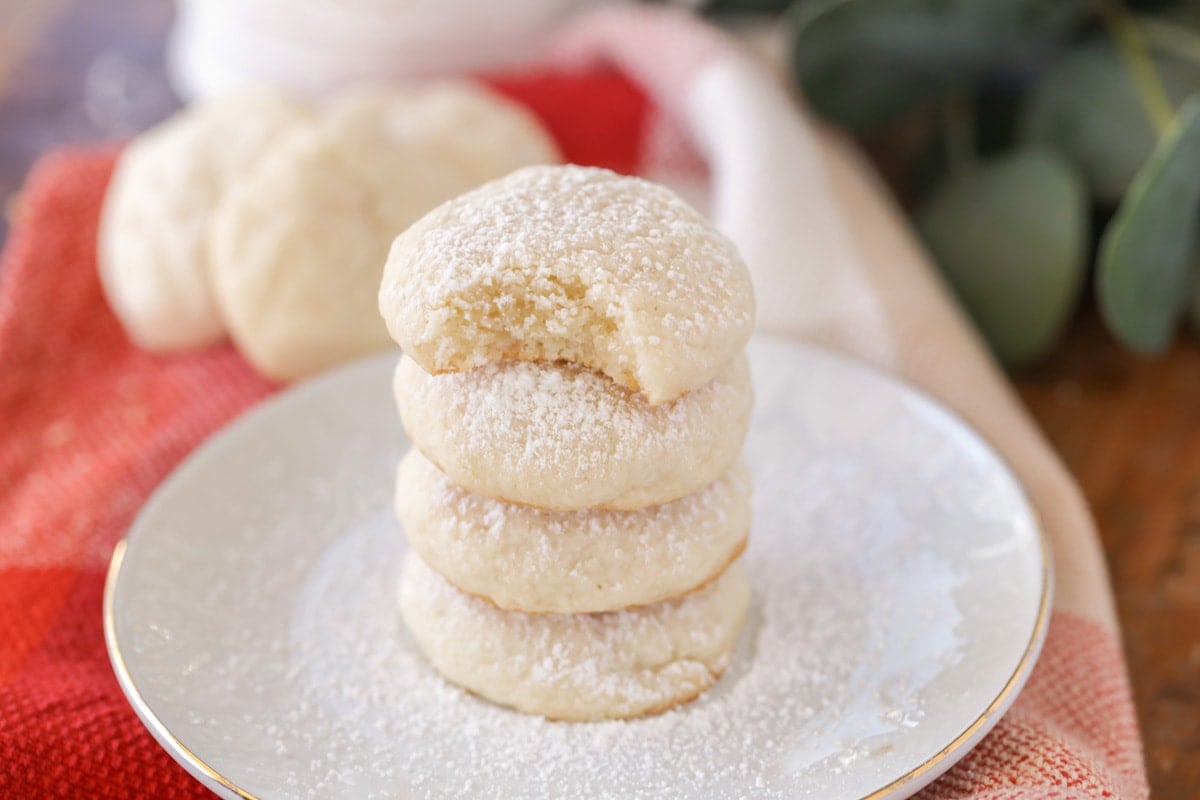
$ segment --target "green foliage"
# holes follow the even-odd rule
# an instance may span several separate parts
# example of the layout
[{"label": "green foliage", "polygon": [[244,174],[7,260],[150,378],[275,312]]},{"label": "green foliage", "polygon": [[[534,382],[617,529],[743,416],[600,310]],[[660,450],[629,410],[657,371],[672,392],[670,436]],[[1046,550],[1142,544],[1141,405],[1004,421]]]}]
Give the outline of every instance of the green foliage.
[{"label": "green foliage", "polygon": [[797,0],[785,14],[793,72],[811,106],[826,118],[871,141],[872,150],[885,154],[904,197],[915,198],[917,224],[940,268],[999,357],[1008,364],[1026,363],[1045,351],[1074,308],[1093,242],[1090,222],[1116,209],[1095,250],[1096,300],[1108,328],[1125,345],[1148,353],[1168,346],[1181,318],[1189,313],[1200,332],[1200,109],[1200,4],[1176,0]]},{"label": "green foliage", "polygon": [[1188,309],[1193,282],[1192,268],[1200,194],[1200,97],[1187,101],[1174,124],[1162,138],[1146,165],[1139,171],[1102,238],[1097,275],[1097,288],[1101,311],[1111,330],[1127,345],[1143,352],[1158,352],[1168,345],[1179,320]]},{"label": "green foliage", "polygon": [[[1054,148],[1083,172],[1096,199],[1104,204],[1116,204],[1154,148],[1158,136],[1142,108],[1135,85],[1112,42],[1102,39],[1083,42],[1061,58],[1031,87],[1022,113],[1021,134],[1025,141]],[[1153,61],[1168,97],[1176,106],[1200,88],[1200,66],[1161,56]]]},{"label": "green foliage", "polygon": [[918,228],[949,282],[999,359],[1008,366],[1028,363],[1043,353],[1054,341],[1076,304],[1085,272],[1089,224],[1086,192],[1082,180],[1069,164],[1051,152],[1027,149],[959,169],[935,192],[917,213]]},{"label": "green foliage", "polygon": [[941,97],[948,89],[974,84],[999,74],[1019,74],[1048,58],[1074,30],[1091,6],[1087,0],[814,0],[795,3],[787,17],[791,35],[791,64],[809,102],[824,116],[858,133],[875,131],[911,109]]},{"label": "green foliage", "polygon": [[710,0],[704,4],[703,8],[706,13],[717,15],[732,14],[776,14],[782,12],[791,4],[791,0]]}]

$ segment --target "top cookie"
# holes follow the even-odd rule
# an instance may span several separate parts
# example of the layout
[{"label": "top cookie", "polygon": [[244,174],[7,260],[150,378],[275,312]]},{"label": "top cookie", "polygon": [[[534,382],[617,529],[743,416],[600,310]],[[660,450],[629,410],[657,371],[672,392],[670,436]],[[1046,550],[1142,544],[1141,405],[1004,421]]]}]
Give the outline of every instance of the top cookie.
[{"label": "top cookie", "polygon": [[379,307],[391,334],[409,356],[431,373],[458,372],[501,360],[571,361],[602,372],[618,383],[644,394],[651,404],[665,403],[707,383],[748,341],[754,322],[754,296],[749,274],[733,244],[669,189],[646,181],[595,168],[538,166],[522,169],[439,206],[402,233],[392,245],[379,295]]}]

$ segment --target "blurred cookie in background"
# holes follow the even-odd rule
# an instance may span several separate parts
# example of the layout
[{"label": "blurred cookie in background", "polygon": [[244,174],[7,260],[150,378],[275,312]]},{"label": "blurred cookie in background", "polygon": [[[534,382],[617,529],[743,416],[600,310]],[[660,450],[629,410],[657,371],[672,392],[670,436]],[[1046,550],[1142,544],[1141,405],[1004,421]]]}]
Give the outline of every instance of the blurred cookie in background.
[{"label": "blurred cookie in background", "polygon": [[197,349],[230,337],[255,368],[273,380],[292,380],[391,343],[377,309],[377,293],[390,243],[398,233],[441,202],[525,165],[560,161],[557,146],[535,118],[521,106],[466,80],[361,90],[319,109],[275,92],[254,91],[201,102],[134,139],[122,154],[105,202],[98,250],[100,275],[108,300],[131,339],[143,349],[161,353]]},{"label": "blurred cookie in background", "polygon": [[282,94],[258,90],[202,102],[133,139],[121,155],[106,195],[98,242],[98,266],[104,292],[130,338],[143,349],[158,352],[184,351],[208,345],[224,339],[224,327],[213,297],[208,276],[210,229],[215,209],[231,185],[254,167],[278,139],[309,116],[308,107]]},{"label": "blurred cookie in background", "polygon": [[524,165],[559,161],[558,149],[536,120],[522,108],[482,88],[456,82],[365,92],[337,102],[323,117],[294,131],[228,195],[217,214],[213,242],[213,280],[218,301],[235,343],[259,371],[276,380],[292,380],[392,343],[376,306],[379,287],[391,242],[399,233],[440,203]]}]

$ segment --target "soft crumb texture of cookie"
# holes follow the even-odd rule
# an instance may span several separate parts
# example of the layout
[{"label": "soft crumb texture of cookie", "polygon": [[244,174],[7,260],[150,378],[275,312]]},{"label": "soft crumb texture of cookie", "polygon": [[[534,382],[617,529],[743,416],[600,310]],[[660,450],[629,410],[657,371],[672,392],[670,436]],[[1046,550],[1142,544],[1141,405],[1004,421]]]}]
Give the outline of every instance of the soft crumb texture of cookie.
[{"label": "soft crumb texture of cookie", "polygon": [[411,552],[406,558],[399,591],[401,613],[425,655],[447,679],[497,703],[554,719],[585,720],[632,717],[663,710],[696,697],[710,687],[724,670],[742,626],[750,600],[750,585],[740,562],[736,562],[708,587],[679,599],[636,609],[598,614],[528,614],[503,610],[458,590]]},{"label": "soft crumb texture of cookie", "polygon": [[375,90],[346,98],[321,118],[283,140],[222,204],[217,215],[213,247],[213,278],[219,303],[236,344],[261,373],[279,380],[292,380],[391,344],[377,311],[377,293],[390,242],[396,233],[438,204],[481,183],[531,163],[558,160],[557,150],[531,114],[484,89],[457,83],[438,83],[389,91]]},{"label": "soft crumb texture of cookie", "polygon": [[455,483],[475,493],[505,501],[563,511],[591,508],[636,509],[669,502],[700,490],[726,472],[738,458],[749,425],[753,396],[748,361],[743,352],[727,362],[710,382],[672,402],[651,406],[643,395],[619,386],[603,374],[572,364],[512,361],[486,365],[467,372],[431,376],[406,354],[397,366],[394,385],[400,417],[413,443]]},{"label": "soft crumb texture of cookie", "polygon": [[652,403],[667,402],[707,383],[746,344],[754,323],[754,295],[748,271],[732,243],[708,224],[701,215],[663,186],[596,168],[565,166],[525,168],[438,207],[394,240],[379,294],[379,307],[394,339],[430,373],[455,372],[502,360],[569,361],[597,369],[624,386],[643,392]]},{"label": "soft crumb texture of cookie", "polygon": [[609,611],[654,603],[688,593],[709,582],[743,550],[750,526],[750,480],[748,468],[740,462],[709,486],[674,502],[632,511],[587,510],[558,512],[511,504],[474,494],[456,485],[414,447],[399,465],[394,508],[411,545],[431,567],[463,591],[485,598],[501,608],[529,612],[575,613]]},{"label": "soft crumb texture of cookie", "polygon": [[309,110],[298,102],[273,92],[257,91],[201,103],[135,138],[122,152],[107,191],[98,238],[98,271],[107,299],[131,339],[142,349],[167,352],[198,348],[220,340],[226,333],[209,282],[210,233],[213,213],[228,190],[266,154],[276,141],[307,118]]}]

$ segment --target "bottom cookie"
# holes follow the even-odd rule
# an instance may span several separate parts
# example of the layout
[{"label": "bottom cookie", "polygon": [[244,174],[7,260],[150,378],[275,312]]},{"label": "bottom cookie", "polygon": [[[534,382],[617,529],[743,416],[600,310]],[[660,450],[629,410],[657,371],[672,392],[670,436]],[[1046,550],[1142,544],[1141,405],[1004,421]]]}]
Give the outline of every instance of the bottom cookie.
[{"label": "bottom cookie", "polygon": [[448,680],[494,702],[559,721],[633,717],[660,712],[698,696],[714,684],[727,665],[750,604],[750,585],[739,560],[708,586],[688,596],[630,610],[590,614],[529,614],[503,610],[457,589],[410,551],[406,558],[399,590],[400,611],[412,634],[430,661]]}]

